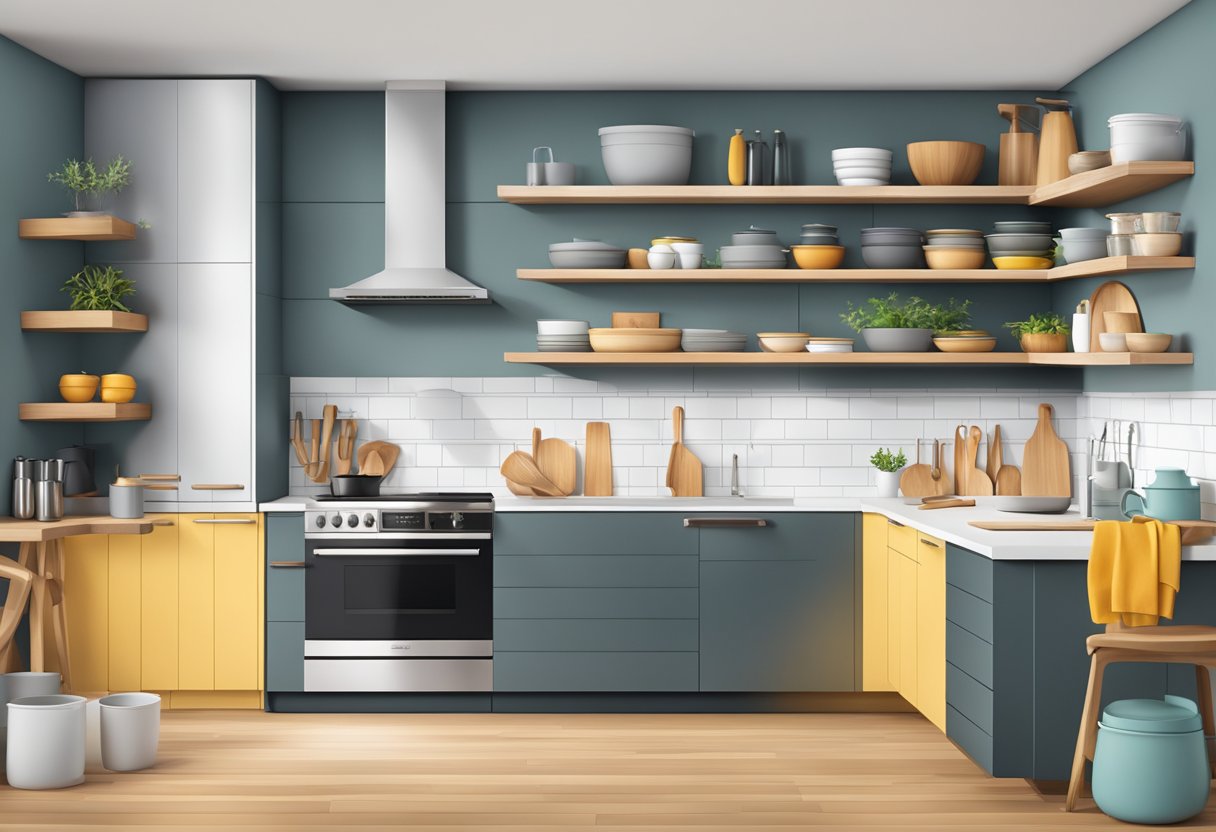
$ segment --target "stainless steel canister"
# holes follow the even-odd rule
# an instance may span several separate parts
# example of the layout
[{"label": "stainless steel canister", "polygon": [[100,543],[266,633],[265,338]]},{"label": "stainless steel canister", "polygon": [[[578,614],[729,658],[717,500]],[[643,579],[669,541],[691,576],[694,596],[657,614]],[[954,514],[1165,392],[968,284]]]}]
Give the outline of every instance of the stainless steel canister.
[{"label": "stainless steel canister", "polygon": [[64,513],[63,486],[62,480],[40,480],[35,483],[36,520],[46,522],[55,521],[61,519]]},{"label": "stainless steel canister", "polygon": [[12,515],[18,519],[30,519],[34,517],[35,513],[34,488],[35,461],[21,456],[14,458],[12,504]]}]

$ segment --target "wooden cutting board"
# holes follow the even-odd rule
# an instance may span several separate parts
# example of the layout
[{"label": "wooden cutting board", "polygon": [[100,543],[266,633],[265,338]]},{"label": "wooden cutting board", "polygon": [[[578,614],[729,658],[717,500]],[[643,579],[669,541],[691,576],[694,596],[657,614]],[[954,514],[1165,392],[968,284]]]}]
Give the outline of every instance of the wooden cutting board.
[{"label": "wooden cutting board", "polygon": [[540,428],[533,428],[534,463],[542,474],[557,487],[562,496],[568,496],[575,491],[577,484],[577,454],[575,448],[563,440],[555,438],[540,439]]},{"label": "wooden cutting board", "polygon": [[[994,531],[1092,531],[1098,521],[1093,519],[1079,519],[1056,521],[969,521],[969,525],[977,528]],[[1171,523],[1180,527],[1183,545],[1190,545],[1208,540],[1216,534],[1216,522],[1201,520],[1179,520]]]},{"label": "wooden cutting board", "polygon": [[960,496],[993,496],[993,482],[983,470],[979,469],[977,464],[979,447],[984,435],[978,426],[971,426],[968,431],[965,448],[963,484],[963,488],[958,492]]},{"label": "wooden cutting board", "polygon": [[682,442],[684,412],[683,407],[677,406],[673,409],[673,443],[669,459],[667,482],[674,497],[703,497],[703,466],[699,459]]},{"label": "wooden cutting board", "polygon": [[613,488],[610,425],[606,422],[589,422],[586,427],[586,440],[584,482],[584,496],[612,496]]},{"label": "wooden cutting board", "polygon": [[921,442],[917,440],[916,464],[908,467],[901,474],[899,487],[904,496],[932,496],[944,494],[949,491],[949,484],[947,478],[943,476],[936,480],[932,479],[932,464],[921,464]]},{"label": "wooden cutting board", "polygon": [[[1105,332],[1104,312],[1128,312],[1140,315],[1138,303],[1128,287],[1120,281],[1108,281],[1100,286],[1091,296],[1089,304],[1090,338],[1090,352],[1102,352],[1098,336]],[[1139,330],[1143,332],[1143,322],[1141,318]]]},{"label": "wooden cutting board", "polygon": [[1051,404],[1041,403],[1038,410],[1038,424],[1024,448],[1021,481],[1021,494],[1027,496],[1071,496],[1071,477],[1069,452],[1066,445],[1053,430]]}]

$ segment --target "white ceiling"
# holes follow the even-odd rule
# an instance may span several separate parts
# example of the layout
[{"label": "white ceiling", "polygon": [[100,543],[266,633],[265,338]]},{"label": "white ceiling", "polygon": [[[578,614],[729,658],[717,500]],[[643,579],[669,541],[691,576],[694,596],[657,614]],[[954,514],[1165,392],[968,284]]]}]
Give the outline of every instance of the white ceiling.
[{"label": "white ceiling", "polygon": [[0,0],[0,33],[83,76],[264,76],[283,89],[378,89],[389,79],[446,79],[456,89],[1057,89],[1185,4],[1184,0],[693,0],[202,0]]}]

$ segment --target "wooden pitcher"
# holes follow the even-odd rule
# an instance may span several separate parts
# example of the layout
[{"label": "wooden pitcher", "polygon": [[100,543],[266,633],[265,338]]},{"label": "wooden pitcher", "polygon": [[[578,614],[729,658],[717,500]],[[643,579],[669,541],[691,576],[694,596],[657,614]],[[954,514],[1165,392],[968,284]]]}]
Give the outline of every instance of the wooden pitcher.
[{"label": "wooden pitcher", "polygon": [[1069,177],[1068,157],[1079,150],[1069,102],[1063,99],[1048,99],[1039,97],[1036,101],[1044,110],[1042,121],[1037,170],[1036,185],[1041,186]]}]

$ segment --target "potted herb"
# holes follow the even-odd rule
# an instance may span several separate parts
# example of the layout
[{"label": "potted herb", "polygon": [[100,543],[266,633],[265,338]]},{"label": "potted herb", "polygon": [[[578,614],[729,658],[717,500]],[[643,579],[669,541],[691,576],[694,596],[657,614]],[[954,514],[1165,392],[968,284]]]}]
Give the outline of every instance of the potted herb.
[{"label": "potted herb", "polygon": [[67,216],[84,216],[110,213],[104,210],[87,210],[84,203],[98,205],[106,194],[117,194],[130,184],[131,162],[119,155],[105,165],[104,171],[99,169],[91,158],[85,160],[69,159],[59,169],[48,174],[48,181],[60,184],[74,196],[74,210],[67,212]]},{"label": "potted herb", "polygon": [[957,330],[965,327],[969,320],[970,300],[959,303],[952,299],[943,305],[934,305],[914,295],[902,303],[898,294],[893,293],[885,298],[869,298],[864,306],[856,308],[850,303],[847,312],[841,314],[841,319],[850,327],[861,334],[868,348],[875,352],[924,352],[930,350],[934,332]]},{"label": "potted herb", "polygon": [[870,458],[870,463],[877,469],[876,476],[879,497],[898,497],[900,476],[907,463],[907,458],[901,448],[896,454],[892,454],[889,449],[878,448]]},{"label": "potted herb", "polygon": [[131,312],[122,300],[136,293],[134,281],[123,277],[123,271],[110,266],[85,265],[81,271],[75,274],[67,280],[61,290],[71,294],[71,310],[93,310]]},{"label": "potted herb", "polygon": [[1025,321],[1007,322],[1005,325],[1018,340],[1024,353],[1047,352],[1052,353],[1067,352],[1068,336],[1071,328],[1062,316],[1054,312],[1040,314],[1031,314]]}]

